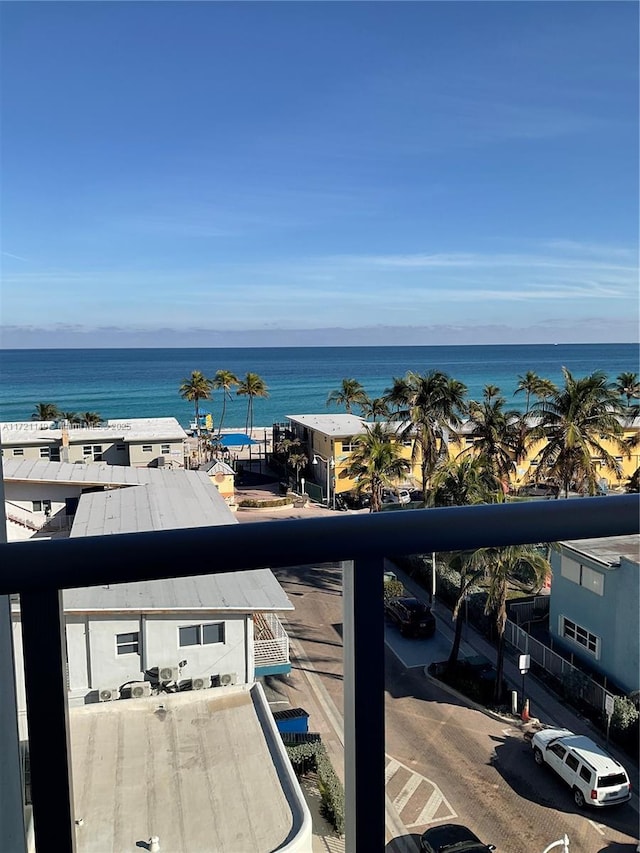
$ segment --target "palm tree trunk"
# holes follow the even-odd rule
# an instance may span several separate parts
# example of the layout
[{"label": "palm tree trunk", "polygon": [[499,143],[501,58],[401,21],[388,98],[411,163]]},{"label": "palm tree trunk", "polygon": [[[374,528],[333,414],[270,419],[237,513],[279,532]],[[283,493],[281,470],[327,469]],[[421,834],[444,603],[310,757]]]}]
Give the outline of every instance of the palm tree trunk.
[{"label": "palm tree trunk", "polygon": [[496,664],[496,678],[494,692],[494,702],[497,706],[501,703],[502,695],[502,682],[504,666],[504,652],[505,648],[504,627],[501,632],[499,627],[498,629],[497,661]]},{"label": "palm tree trunk", "polygon": [[218,434],[218,438],[220,438],[222,430],[222,427],[226,411],[226,393],[223,388],[223,407],[219,423]]},{"label": "palm tree trunk", "polygon": [[447,661],[446,670],[447,674],[453,675],[456,667],[462,635],[462,631],[464,622],[464,615],[462,605],[462,593],[458,600],[454,639],[450,654]]}]

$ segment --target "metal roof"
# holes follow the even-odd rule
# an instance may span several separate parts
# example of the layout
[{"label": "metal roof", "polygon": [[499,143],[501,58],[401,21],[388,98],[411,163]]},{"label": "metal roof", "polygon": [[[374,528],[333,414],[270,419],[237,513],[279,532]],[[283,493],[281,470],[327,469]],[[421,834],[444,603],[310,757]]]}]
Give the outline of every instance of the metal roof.
[{"label": "metal roof", "polygon": [[365,433],[367,424],[366,419],[350,414],[321,414],[319,415],[287,415],[287,420],[332,437],[348,437]]},{"label": "metal roof", "polygon": [[559,542],[562,547],[600,563],[607,568],[618,568],[620,564],[620,558],[624,557],[640,565],[640,534],[622,536],[566,541]]},{"label": "metal roof", "polygon": [[200,466],[200,470],[204,471],[209,475],[213,475],[221,473],[227,476],[230,475],[235,475],[235,471],[226,463],[219,459],[211,461]]},{"label": "metal roof", "polygon": [[113,585],[64,590],[63,594],[64,612],[127,611],[148,613],[157,610],[235,611],[245,613],[257,611],[292,611],[294,607],[269,568],[250,571]]},{"label": "metal roof", "polygon": [[[130,442],[154,439],[159,440],[183,440],[188,436],[174,417],[165,418],[119,419],[106,420],[98,426],[89,428],[70,424],[67,431],[70,443],[95,442],[102,440]],[[58,426],[60,421],[25,421],[0,423],[0,430],[2,445],[31,444],[40,444],[50,442],[60,442],[62,438],[62,428]]]},{"label": "metal roof", "polygon": [[82,463],[54,462],[46,460],[12,459],[3,459],[4,481],[21,481],[50,483],[123,486],[170,482],[186,474],[190,476],[197,472],[187,471],[180,469],[154,468],[113,465],[105,463]]}]

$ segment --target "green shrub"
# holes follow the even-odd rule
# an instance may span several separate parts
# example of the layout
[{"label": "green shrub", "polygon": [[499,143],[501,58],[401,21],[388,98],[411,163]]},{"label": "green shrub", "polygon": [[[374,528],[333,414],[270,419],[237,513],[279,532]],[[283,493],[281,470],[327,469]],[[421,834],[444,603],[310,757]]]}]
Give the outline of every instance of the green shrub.
[{"label": "green shrub", "polygon": [[322,813],[338,833],[344,834],[344,817],[345,807],[343,786],[330,761],[325,748],[321,742],[299,744],[292,746],[286,745],[286,749],[296,775],[301,776],[310,771],[315,771],[318,776],[318,785],[321,797],[322,807]]},{"label": "green shrub", "polygon": [[629,697],[620,696],[615,698],[614,709],[611,719],[611,734],[613,738],[632,754],[637,754],[639,737],[640,721],[640,714],[633,699]]}]

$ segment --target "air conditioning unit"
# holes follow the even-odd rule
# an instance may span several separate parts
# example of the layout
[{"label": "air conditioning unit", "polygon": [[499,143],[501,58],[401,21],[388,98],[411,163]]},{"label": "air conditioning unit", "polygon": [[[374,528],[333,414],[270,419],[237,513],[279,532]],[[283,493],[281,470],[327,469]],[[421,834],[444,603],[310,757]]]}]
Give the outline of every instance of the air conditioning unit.
[{"label": "air conditioning unit", "polygon": [[237,673],[225,673],[219,675],[219,682],[220,686],[228,686],[236,684],[237,677]]},{"label": "air conditioning unit", "polygon": [[205,689],[211,686],[211,676],[203,676],[199,677],[192,677],[192,690],[200,690]]},{"label": "air conditioning unit", "polygon": [[140,698],[151,695],[151,686],[150,682],[135,682],[130,685],[131,698]]},{"label": "air conditioning unit", "polygon": [[100,702],[104,702],[117,700],[119,697],[119,692],[117,688],[107,687],[109,688],[99,688],[98,693],[98,697]]},{"label": "air conditioning unit", "polygon": [[179,679],[180,675],[180,671],[179,667],[175,666],[168,666],[164,667],[158,667],[158,675],[159,681],[163,683],[175,681]]}]

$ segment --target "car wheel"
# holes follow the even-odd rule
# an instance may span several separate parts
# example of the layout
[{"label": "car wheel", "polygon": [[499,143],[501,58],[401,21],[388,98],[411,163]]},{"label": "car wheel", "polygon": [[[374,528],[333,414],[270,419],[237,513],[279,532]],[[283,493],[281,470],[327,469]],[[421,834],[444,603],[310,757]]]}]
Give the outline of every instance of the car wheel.
[{"label": "car wheel", "polygon": [[536,763],[541,767],[544,763],[544,758],[542,753],[540,749],[538,748],[534,748],[534,759]]},{"label": "car wheel", "polygon": [[585,805],[585,799],[580,789],[574,787],[574,799],[575,803],[579,808],[583,808]]}]

